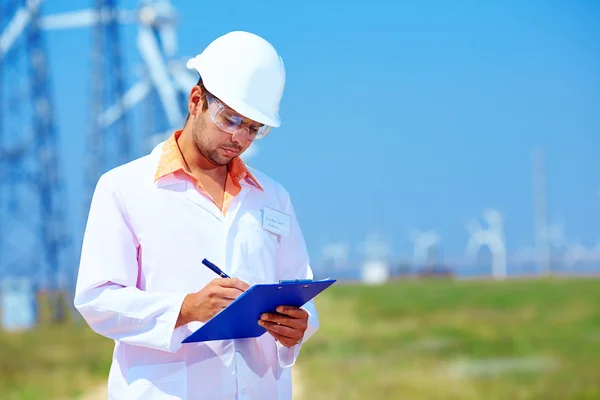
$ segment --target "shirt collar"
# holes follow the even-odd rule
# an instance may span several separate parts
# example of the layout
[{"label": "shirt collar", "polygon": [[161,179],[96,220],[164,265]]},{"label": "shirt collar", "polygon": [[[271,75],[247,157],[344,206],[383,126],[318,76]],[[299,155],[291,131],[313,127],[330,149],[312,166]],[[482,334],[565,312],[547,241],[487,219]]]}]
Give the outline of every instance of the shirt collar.
[{"label": "shirt collar", "polygon": [[[154,178],[154,182],[168,175],[178,171],[182,171],[193,177],[187,167],[177,141],[183,130],[176,130],[164,143],[162,147],[158,165]],[[254,177],[240,157],[234,157],[229,164],[229,174],[233,181],[238,184],[244,179],[259,189],[264,190],[256,178]]]}]

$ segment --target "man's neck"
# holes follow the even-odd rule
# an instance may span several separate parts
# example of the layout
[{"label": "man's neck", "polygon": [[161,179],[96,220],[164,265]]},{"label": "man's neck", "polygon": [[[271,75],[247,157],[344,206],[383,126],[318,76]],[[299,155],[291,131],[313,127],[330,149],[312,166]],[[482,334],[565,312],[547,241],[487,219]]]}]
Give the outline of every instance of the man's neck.
[{"label": "man's neck", "polygon": [[227,166],[215,164],[206,158],[197,148],[193,142],[191,128],[186,125],[178,139],[177,142],[186,164],[191,173],[196,177],[199,175],[208,177],[217,182],[221,181],[227,174]]}]

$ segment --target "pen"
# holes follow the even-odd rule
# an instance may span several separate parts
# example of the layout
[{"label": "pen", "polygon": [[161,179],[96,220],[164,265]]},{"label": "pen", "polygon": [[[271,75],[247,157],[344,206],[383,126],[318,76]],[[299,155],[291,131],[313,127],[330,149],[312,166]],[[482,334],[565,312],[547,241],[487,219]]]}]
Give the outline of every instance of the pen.
[{"label": "pen", "polygon": [[204,259],[203,258],[202,263],[218,275],[223,278],[230,278],[228,275],[221,270],[215,265],[206,259]]}]

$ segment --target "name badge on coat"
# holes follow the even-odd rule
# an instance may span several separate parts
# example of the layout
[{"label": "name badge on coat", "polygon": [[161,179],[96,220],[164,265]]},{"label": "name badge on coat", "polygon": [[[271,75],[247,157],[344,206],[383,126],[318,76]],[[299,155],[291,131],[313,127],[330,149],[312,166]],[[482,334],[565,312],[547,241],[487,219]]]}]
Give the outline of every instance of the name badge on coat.
[{"label": "name badge on coat", "polygon": [[263,229],[264,229],[276,234],[290,238],[291,226],[291,216],[287,214],[281,212],[268,207],[264,207],[263,216]]}]

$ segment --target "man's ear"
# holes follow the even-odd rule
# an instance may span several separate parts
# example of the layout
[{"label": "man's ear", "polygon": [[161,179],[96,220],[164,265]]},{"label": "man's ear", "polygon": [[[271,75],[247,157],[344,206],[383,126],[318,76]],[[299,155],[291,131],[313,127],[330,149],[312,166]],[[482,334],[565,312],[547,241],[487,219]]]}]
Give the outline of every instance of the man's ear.
[{"label": "man's ear", "polygon": [[203,103],[203,99],[202,101],[203,96],[202,89],[198,86],[194,86],[190,92],[188,104],[188,111],[191,116],[195,116],[202,111]]}]

